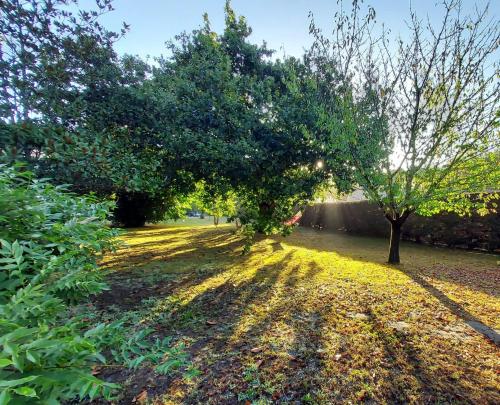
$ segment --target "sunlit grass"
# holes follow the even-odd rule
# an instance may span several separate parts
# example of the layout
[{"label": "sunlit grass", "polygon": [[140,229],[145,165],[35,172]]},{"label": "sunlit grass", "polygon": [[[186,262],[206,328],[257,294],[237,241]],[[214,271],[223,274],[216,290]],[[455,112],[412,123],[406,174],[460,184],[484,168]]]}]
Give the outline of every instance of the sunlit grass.
[{"label": "sunlit grass", "polygon": [[[204,376],[196,383],[175,382],[160,400],[173,403],[185,401],[219,403],[227,400],[253,396],[250,400],[306,400],[318,403],[371,401],[384,402],[499,402],[499,379],[496,370],[499,351],[497,346],[464,322],[473,319],[498,330],[500,308],[498,258],[490,255],[402,244],[403,265],[397,267],[386,265],[386,241],[300,229],[290,237],[259,238],[249,255],[242,255],[243,242],[230,225],[186,227],[171,224],[129,231],[122,238],[126,244],[118,252],[105,258],[102,265],[111,270],[110,284],[139,286],[141,299],[127,303],[143,313],[143,321],[152,323],[168,335],[186,335],[193,339],[192,358]],[[146,306],[143,297],[151,297]]]}]

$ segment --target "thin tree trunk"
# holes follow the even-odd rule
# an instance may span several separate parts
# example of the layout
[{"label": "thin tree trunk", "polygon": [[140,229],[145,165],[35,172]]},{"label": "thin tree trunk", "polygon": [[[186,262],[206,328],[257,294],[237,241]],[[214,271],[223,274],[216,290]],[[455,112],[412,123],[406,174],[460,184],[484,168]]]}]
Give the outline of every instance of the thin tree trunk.
[{"label": "thin tree trunk", "polygon": [[390,215],[386,215],[387,220],[390,222],[391,226],[390,244],[389,251],[388,264],[400,264],[400,244],[402,233],[402,227],[411,212],[409,211],[405,211],[401,214],[395,214],[395,217],[391,217]]},{"label": "thin tree trunk", "polygon": [[391,221],[391,228],[390,243],[388,263],[393,264],[400,264],[400,256],[399,252],[400,248],[401,232],[401,226],[403,225],[398,222],[400,221]]}]

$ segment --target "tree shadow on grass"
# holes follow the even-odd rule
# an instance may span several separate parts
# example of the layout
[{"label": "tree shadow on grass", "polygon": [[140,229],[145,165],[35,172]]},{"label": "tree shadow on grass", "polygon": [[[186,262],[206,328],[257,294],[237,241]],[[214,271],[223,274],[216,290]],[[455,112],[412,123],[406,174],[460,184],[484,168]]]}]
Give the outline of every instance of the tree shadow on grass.
[{"label": "tree shadow on grass", "polygon": [[[306,279],[314,278],[320,269],[311,262],[306,269],[299,269],[294,263],[294,250],[281,250],[276,259],[267,261],[250,256],[239,259],[238,268],[251,269],[245,277],[239,277],[238,270],[214,287],[205,289],[175,309],[175,314],[160,326],[165,335],[174,334],[193,337],[195,341],[189,349],[194,358],[203,357],[198,365],[203,374],[195,389],[183,399],[183,403],[195,403],[201,400],[206,401],[215,394],[216,403],[234,403],[238,401],[277,398],[300,399],[307,387],[305,382],[303,388],[300,375],[315,374],[321,366],[320,341],[322,319],[320,313],[301,307],[301,303],[310,296],[307,292],[296,293],[299,283]],[[254,386],[242,377],[253,365],[257,365],[253,373],[267,373],[257,366],[263,361],[267,363],[261,367],[272,368],[272,362],[288,363],[289,390],[282,392],[272,387]],[[292,337],[286,348],[288,353],[284,360],[277,357],[276,348],[267,341],[268,334],[281,333],[276,324],[285,321]],[[270,375],[264,376],[263,381],[272,379]],[[310,326],[304,329],[297,326],[305,324]],[[295,302],[290,301],[295,293],[297,298]],[[186,322],[185,314],[190,314],[190,319]]]},{"label": "tree shadow on grass", "polygon": [[500,346],[500,334],[495,330],[486,325],[456,302],[451,299],[445,294],[424,279],[413,271],[409,271],[404,269],[398,269],[404,273],[433,296],[452,313],[463,320],[464,322],[478,333],[489,339],[498,346]]},{"label": "tree shadow on grass", "polygon": [[[167,228],[164,233],[155,229],[153,236],[146,232],[140,237],[145,238],[144,242],[133,242],[133,236],[129,236],[129,244],[121,247],[116,254],[110,256],[103,261],[104,267],[109,270],[117,270],[124,269],[129,271],[132,265],[136,270],[148,265],[153,266],[158,263],[167,264],[171,262],[193,261],[197,259],[204,260],[210,258],[221,260],[240,255],[243,245],[242,238],[234,234],[230,229],[198,230],[196,232],[186,233],[186,237],[172,236],[171,230]],[[156,239],[148,241],[148,236]]]},{"label": "tree shadow on grass", "polygon": [[[421,276],[428,277],[466,287],[476,291],[482,292],[496,298],[500,298],[500,274],[497,267],[498,255],[440,247],[425,246],[410,242],[401,241],[401,253],[402,267],[417,269]],[[302,247],[316,251],[332,252],[352,259],[381,264],[385,264],[387,260],[388,246],[388,240],[381,238],[374,238],[351,235],[346,233],[322,231],[303,227],[299,227],[296,232],[289,237],[280,240],[287,245]]]},{"label": "tree shadow on grass", "polygon": [[[151,241],[141,242],[122,247],[118,252],[103,260],[103,268],[107,271],[112,271],[106,276],[111,288],[97,297],[96,301],[99,308],[104,308],[110,304],[131,310],[141,305],[142,300],[172,294],[177,290],[201,283],[206,279],[224,272],[228,263],[240,256],[243,243],[240,238],[227,229],[202,229],[195,232],[187,233],[187,237],[176,237],[168,227],[163,233],[161,229],[153,228],[153,237],[160,239]],[[141,230],[143,239],[152,236],[151,232]],[[133,239],[135,234],[129,232],[129,238]],[[167,235],[169,239],[161,239]]]},{"label": "tree shadow on grass", "polygon": [[[383,256],[380,250],[379,241],[374,241],[370,238],[361,238],[350,236],[328,233],[319,233],[313,230],[300,230],[301,236],[308,236],[310,237],[292,238],[284,241],[291,246],[299,246],[307,249],[327,251],[356,260],[361,260],[376,262],[372,259]],[[402,272],[435,298],[452,313],[461,319],[474,330],[492,341],[497,345],[500,345],[500,337],[497,331],[485,324],[480,320],[429,282],[424,279],[420,274],[425,275],[425,271],[421,271],[418,261],[405,268],[405,263],[401,266],[387,266],[388,270],[392,269]],[[482,291],[482,286],[481,282],[487,275],[481,277],[466,277],[460,281],[464,286]],[[417,247],[418,251],[423,254],[433,255],[437,249],[427,247]],[[363,242],[370,242],[369,251],[359,254],[358,251],[362,250],[364,246]],[[439,255],[456,255],[456,252],[446,252],[439,249]],[[329,241],[329,246],[326,247],[325,240]],[[497,276],[495,273],[493,276],[495,281]],[[492,293],[489,289],[485,292]],[[474,267],[470,271],[475,272]],[[438,279],[441,275],[437,273]],[[473,267],[473,262],[469,264]],[[416,248],[411,246],[408,248]]]},{"label": "tree shadow on grass", "polygon": [[[146,257],[140,262],[142,266],[185,265],[177,280],[171,280],[158,290],[145,290],[145,294],[159,299],[160,310],[162,297],[166,300],[165,312],[169,315],[155,325],[160,336],[187,336],[194,340],[188,349],[195,364],[203,373],[195,385],[170,385],[171,379],[147,391],[153,396],[162,394],[176,387],[184,393],[178,402],[187,403],[235,403],[262,399],[273,402],[289,401],[303,402],[324,383],[325,376],[340,387],[337,394],[332,387],[326,403],[339,402],[352,399],[350,389],[354,389],[352,383],[345,381],[339,370],[350,373],[349,367],[359,367],[368,374],[369,367],[350,362],[350,341],[359,343],[358,330],[346,328],[340,349],[345,366],[326,370],[327,364],[332,364],[333,346],[324,335],[323,327],[337,330],[339,322],[345,322],[343,311],[339,312],[338,319],[327,319],[340,303],[355,308],[364,303],[362,297],[357,296],[358,288],[351,297],[343,295],[342,288],[349,289],[353,286],[347,281],[334,293],[330,284],[325,287],[325,294],[318,296],[318,289],[322,287],[321,280],[308,286],[323,270],[312,255],[297,257],[297,246],[319,251],[329,251],[367,263],[381,253],[376,242],[365,252],[350,239],[332,249],[331,240],[320,234],[322,241],[312,238],[296,237],[258,242],[249,256],[239,256],[242,241],[224,240],[232,234],[222,229],[196,232],[184,241],[177,239],[183,246],[165,246],[162,251],[167,255],[177,249],[189,246],[195,250],[181,252],[166,259]],[[431,402],[441,397],[469,401],[469,388],[427,369],[430,365],[421,361],[425,354],[420,352],[407,336],[393,333],[378,324],[376,345],[383,345],[391,371],[386,381],[395,403],[410,401],[411,397],[399,391],[406,389],[403,381],[396,385],[398,374],[414,375],[419,385],[420,400],[427,397]],[[456,384],[456,389],[446,397],[446,389],[450,383]],[[143,389],[139,386],[124,401],[129,401]],[[214,261],[202,272],[195,272],[205,266],[207,258]],[[232,254],[221,254],[220,247],[232,249]],[[169,305],[173,296],[180,300],[173,306]],[[483,377],[479,376],[474,384],[481,386]],[[156,241],[151,245],[142,245],[142,249],[154,248]],[[454,350],[453,361],[462,361]],[[362,351],[368,362],[369,353]],[[399,356],[404,365],[394,360]],[[372,320],[376,317],[366,309]],[[464,361],[465,367],[474,367]],[[435,297],[442,302],[438,293]]]},{"label": "tree shadow on grass", "polygon": [[[457,371],[453,372],[453,366],[462,369],[473,369],[474,365],[468,357],[449,358],[445,368],[436,366],[429,353],[423,353],[423,348],[416,344],[412,334],[392,329],[378,319],[376,315],[367,307],[366,312],[369,316],[369,325],[376,335],[383,348],[383,358],[391,367],[387,367],[388,373],[385,379],[389,389],[391,403],[399,403],[404,404],[412,402],[412,398],[407,396],[407,388],[411,385],[416,385],[415,391],[419,392],[420,400],[425,403],[477,403],[487,399],[500,398],[494,382],[479,378],[476,373],[472,375],[472,379],[477,381],[464,380]],[[472,382],[481,387],[481,394],[483,398],[479,399],[471,394],[469,386]],[[439,356],[439,349],[435,354]],[[452,346],[451,342],[445,342]]]},{"label": "tree shadow on grass", "polygon": [[[293,252],[288,252],[278,261],[272,264],[257,265],[250,256],[242,259],[241,267],[256,267],[255,271],[242,280],[230,277],[218,286],[205,290],[178,309],[177,314],[164,327],[167,335],[174,331],[185,336],[191,336],[197,340],[190,348],[193,357],[202,357],[199,366],[203,374],[195,389],[183,399],[183,403],[195,403],[201,399],[208,402],[211,397],[217,398],[215,403],[234,403],[238,401],[237,394],[246,392],[248,388],[242,377],[246,371],[252,358],[256,361],[261,355],[259,334],[262,318],[257,322],[250,321],[243,325],[242,320],[248,317],[253,307],[257,312],[260,306],[264,306],[269,302],[283,266],[287,266],[292,259]],[[187,325],[182,318],[184,313],[193,313],[197,315]],[[254,394],[247,392],[249,397]],[[256,395],[262,394],[255,391]]]}]

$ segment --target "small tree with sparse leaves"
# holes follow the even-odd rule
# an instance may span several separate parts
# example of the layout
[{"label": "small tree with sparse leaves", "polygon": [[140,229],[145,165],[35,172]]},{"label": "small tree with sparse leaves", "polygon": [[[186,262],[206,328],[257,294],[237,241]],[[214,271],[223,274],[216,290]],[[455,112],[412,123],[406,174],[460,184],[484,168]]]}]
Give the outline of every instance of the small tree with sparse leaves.
[{"label": "small tree with sparse leaves", "polygon": [[[355,0],[350,13],[341,11],[335,15],[335,30],[332,38],[325,37],[312,21],[311,30],[316,40],[308,55],[323,90],[319,96],[328,112],[324,122],[344,137],[348,160],[354,169],[354,176],[368,198],[380,206],[391,226],[389,263],[399,263],[399,243],[403,224],[411,213],[428,215],[441,211],[454,211],[464,215],[476,209],[483,213],[496,209],[493,199],[497,198],[500,185],[500,138],[499,133],[500,89],[498,63],[498,49],[500,42],[500,21],[488,17],[488,7],[465,13],[461,0],[445,0],[441,4],[444,11],[441,23],[436,26],[418,17],[414,11],[410,10],[407,35],[393,42],[386,30],[377,31],[374,8],[363,9],[362,2]],[[334,97],[328,92],[336,88]]]}]

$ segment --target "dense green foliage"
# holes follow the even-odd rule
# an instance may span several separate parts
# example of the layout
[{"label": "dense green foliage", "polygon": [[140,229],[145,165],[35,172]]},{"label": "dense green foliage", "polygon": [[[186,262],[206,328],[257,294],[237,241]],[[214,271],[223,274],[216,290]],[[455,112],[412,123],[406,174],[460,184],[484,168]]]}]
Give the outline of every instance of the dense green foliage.
[{"label": "dense green foliage", "polygon": [[[103,28],[98,21],[100,15],[112,9],[111,0],[97,0],[97,11],[70,12],[66,1],[31,1],[1,2],[0,7],[0,31],[7,47],[0,54],[0,74],[2,81],[1,106],[4,120],[0,121],[0,150],[3,160],[11,161],[20,160],[27,162],[39,177],[49,176],[59,184],[71,184],[71,189],[79,193],[95,192],[105,196],[146,194],[160,208],[171,194],[176,192],[176,180],[169,190],[164,180],[168,168],[162,165],[161,149],[156,148],[155,132],[163,122],[155,119],[163,105],[156,102],[155,96],[145,84],[150,67],[145,63],[129,55],[119,59],[113,49],[113,42],[120,36]],[[143,215],[150,215],[154,220],[157,210],[146,209]]]},{"label": "dense green foliage", "polygon": [[0,313],[1,381],[0,386],[2,403],[7,403],[10,398],[30,402],[29,398],[52,399],[70,398],[80,393],[81,397],[101,394],[109,398],[114,385],[105,383],[92,376],[90,372],[91,365],[104,360],[95,343],[80,332],[73,321],[68,320],[68,304],[102,291],[105,287],[97,268],[96,259],[98,255],[114,246],[112,239],[117,233],[103,226],[110,207],[108,203],[99,203],[88,197],[76,197],[66,194],[61,187],[55,187],[43,180],[35,180],[29,172],[22,172],[17,169],[1,167],[0,178],[0,237],[1,241],[0,260]]},{"label": "dense green foliage", "polygon": [[[97,11],[80,11],[73,14],[67,6],[77,2],[71,0],[18,0],[2,2],[0,6],[0,32],[2,36],[2,52],[0,52],[0,71],[1,85],[0,116],[12,123],[31,120],[67,124],[71,119],[85,111],[85,102],[81,98],[81,88],[91,86],[98,89],[105,79],[110,59],[113,55],[112,44],[120,36],[103,28],[98,22],[99,16],[112,9],[111,0],[96,0]],[[21,151],[26,154],[28,149]]]},{"label": "dense green foliage", "polygon": [[[134,57],[117,58],[111,45],[117,34],[107,32],[96,22],[99,14],[71,16],[56,1],[50,10],[37,9],[47,21],[45,29],[51,31],[49,22],[63,18],[68,37],[65,42],[53,33],[45,39],[52,53],[56,52],[61,60],[50,92],[44,88],[34,89],[24,103],[20,84],[5,64],[4,80],[6,91],[13,91],[18,97],[6,97],[7,103],[14,101],[9,111],[17,111],[9,121],[0,124],[0,136],[3,159],[28,161],[40,176],[49,176],[59,183],[71,184],[72,190],[82,193],[90,191],[118,198],[115,222],[128,226],[140,226],[149,221],[178,216],[178,208],[201,180],[209,187],[214,198],[224,199],[229,192],[235,194],[245,213],[240,220],[259,231],[269,233],[286,229],[284,223],[326,183],[336,183],[341,190],[350,186],[342,154],[333,155],[322,165],[326,139],[320,127],[320,113],[316,101],[316,83],[306,65],[298,60],[272,61],[272,50],[248,42],[251,29],[243,17],[236,16],[230,6],[226,5],[226,27],[220,35],[212,31],[207,16],[204,26],[190,34],[180,34],[170,46],[171,55],[153,67]],[[31,26],[18,31],[6,29],[4,33],[28,53],[32,62],[28,70],[42,76],[33,83],[45,83],[54,66],[39,65],[36,51],[26,46],[24,31],[31,32]],[[28,4],[5,12],[11,24],[27,25],[20,7],[28,8]],[[77,58],[82,68],[75,73]],[[112,6],[106,1],[103,10]],[[35,97],[39,104],[30,103]]]},{"label": "dense green foliage", "polygon": [[[111,0],[98,0],[96,11],[71,13],[63,0],[52,1],[30,0],[1,4],[0,33],[6,38],[7,50],[0,54],[1,95],[0,156],[3,161],[25,160],[38,177],[51,177],[56,184],[70,184],[71,190],[81,194],[91,192],[118,200],[114,213],[115,223],[129,227],[179,216],[200,183],[205,187],[204,206],[213,212],[229,196],[236,201],[238,219],[250,230],[267,234],[290,231],[286,221],[326,187],[347,193],[355,184],[382,207],[389,222],[400,226],[412,212],[430,213],[442,210],[469,212],[474,205],[484,211],[491,207],[485,202],[468,198],[468,193],[490,191],[498,185],[498,84],[495,70],[484,68],[498,46],[498,26],[487,22],[483,14],[475,18],[458,16],[460,0],[445,6],[447,18],[433,42],[421,38],[422,24],[412,13],[409,39],[394,47],[396,57],[388,50],[386,38],[370,41],[375,14],[371,7],[363,17],[361,2],[354,0],[351,13],[339,13],[333,39],[326,38],[312,21],[310,29],[316,41],[303,58],[274,59],[272,49],[249,42],[251,30],[244,17],[237,16],[227,1],[225,9],[225,28],[220,34],[213,31],[207,15],[200,29],[178,35],[169,45],[168,55],[151,64],[133,56],[117,57],[112,44],[121,35],[106,30],[99,22],[99,15],[112,9]],[[484,32],[471,30],[467,27],[484,27]]]},{"label": "dense green foliage", "polygon": [[103,273],[98,270],[97,259],[106,251],[114,249],[117,232],[105,226],[112,203],[98,201],[93,197],[77,197],[66,192],[63,186],[53,186],[45,180],[36,180],[31,173],[19,168],[0,166],[0,403],[32,403],[38,400],[53,403],[63,399],[103,396],[109,400],[119,387],[96,378],[91,371],[96,364],[110,365],[101,352],[109,351],[112,362],[134,369],[145,363],[155,365],[157,373],[166,374],[182,366],[188,366],[187,356],[179,345],[173,344],[170,338],[159,339],[152,336],[153,330],[124,314],[111,322],[102,323],[80,310],[75,313],[73,305],[108,288],[102,279]]},{"label": "dense green foliage", "polygon": [[218,225],[220,218],[224,216],[230,219],[237,215],[237,208],[238,204],[236,194],[230,190],[222,196],[220,193],[213,193],[211,188],[202,182],[199,182],[196,187],[196,191],[190,200],[190,205],[195,208],[213,217],[214,225]]},{"label": "dense green foliage", "polygon": [[[112,45],[129,27],[118,33],[109,32],[99,22],[100,15],[112,9],[111,0],[96,0],[96,11],[77,11],[77,0],[19,0],[0,3],[0,403],[54,403],[75,399],[114,398],[120,387],[97,378],[102,366],[135,369],[148,366],[156,374],[168,374],[176,370],[188,377],[199,373],[191,364],[183,340],[162,336],[153,321],[176,316],[169,303],[190,307],[196,298],[177,302],[174,295],[161,307],[121,308],[109,316],[88,301],[108,288],[97,263],[104,253],[115,248],[117,231],[109,227],[110,223],[126,227],[138,227],[167,218],[179,219],[191,206],[213,216],[216,226],[221,215],[238,221],[246,241],[243,253],[248,252],[256,234],[290,233],[295,223],[290,219],[324,190],[346,193],[358,185],[382,209],[392,229],[389,262],[398,264],[401,227],[411,213],[430,214],[447,210],[463,214],[496,210],[499,183],[499,97],[498,69],[487,66],[500,45],[500,26],[486,22],[484,14],[462,18],[460,0],[444,3],[447,15],[441,27],[423,39],[423,25],[412,13],[408,43],[399,41],[393,56],[384,36],[372,42],[373,9],[360,18],[361,2],[354,0],[351,14],[337,13],[334,40],[325,38],[312,21],[310,29],[316,41],[303,58],[275,59],[270,48],[250,43],[251,27],[226,2],[224,31],[213,32],[207,15],[200,29],[178,35],[169,45],[169,56],[156,59],[154,65],[130,55],[118,57]],[[258,380],[254,373],[245,373],[248,381]]]},{"label": "dense green foliage", "polygon": [[230,190],[235,193],[244,214],[240,218],[244,224],[251,224],[258,231],[268,233],[285,230],[284,223],[326,183],[336,182],[339,188],[346,189],[350,186],[340,154],[323,166],[317,164],[324,155],[324,137],[319,125],[320,112],[316,102],[316,84],[304,63],[298,60],[271,61],[271,53],[265,46],[252,45],[247,41],[251,31],[244,18],[236,16],[230,7],[226,5],[226,28],[220,36],[212,32],[207,17],[204,27],[190,35],[181,35],[171,48],[173,57],[163,61],[154,75],[160,86],[172,86],[172,124],[176,135],[172,142],[173,149],[184,171],[192,173],[195,179],[204,181],[213,194],[226,195]]}]

